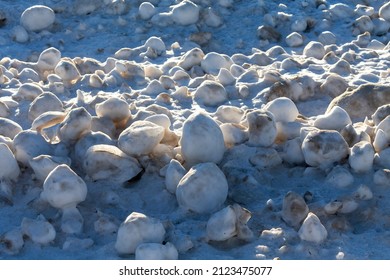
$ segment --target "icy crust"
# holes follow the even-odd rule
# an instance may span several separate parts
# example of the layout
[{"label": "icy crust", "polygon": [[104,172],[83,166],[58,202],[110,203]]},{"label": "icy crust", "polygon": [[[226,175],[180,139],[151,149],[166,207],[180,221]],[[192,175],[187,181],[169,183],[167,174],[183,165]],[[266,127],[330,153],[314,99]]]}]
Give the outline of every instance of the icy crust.
[{"label": "icy crust", "polygon": [[[0,232],[0,258],[37,258],[34,251],[37,245],[48,256],[59,258],[193,259],[206,258],[284,259],[333,258],[342,256],[365,259],[368,247],[382,258],[389,257],[376,244],[364,241],[368,236],[376,242],[388,228],[387,220],[390,179],[390,105],[388,79],[389,46],[379,34],[389,20],[389,6],[332,4],[325,1],[297,1],[305,13],[298,17],[281,2],[274,14],[261,0],[251,4],[259,14],[264,14],[263,24],[253,33],[263,49],[253,48],[249,54],[209,51],[214,39],[208,32],[199,31],[203,25],[219,29],[229,25],[227,15],[233,14],[234,1],[215,1],[206,9],[208,1],[149,1],[133,5],[126,1],[72,1],[71,11],[78,16],[95,15],[116,16],[118,25],[125,25],[136,8],[137,19],[169,30],[174,26],[191,30],[191,43],[181,40],[171,43],[163,37],[149,36],[135,47],[115,50],[103,62],[87,56],[66,56],[63,48],[49,47],[26,61],[4,56],[0,60],[0,213],[5,219]],[[59,32],[58,22],[70,10],[56,2],[51,10],[42,6],[27,8],[21,18],[22,25],[13,30],[16,41],[22,44],[51,32]],[[346,16],[353,20],[351,42],[338,42],[337,30],[327,31]],[[325,14],[320,22],[304,15],[310,11]],[[35,21],[37,17],[47,13],[46,22]],[[88,25],[78,28],[87,33]]]}]

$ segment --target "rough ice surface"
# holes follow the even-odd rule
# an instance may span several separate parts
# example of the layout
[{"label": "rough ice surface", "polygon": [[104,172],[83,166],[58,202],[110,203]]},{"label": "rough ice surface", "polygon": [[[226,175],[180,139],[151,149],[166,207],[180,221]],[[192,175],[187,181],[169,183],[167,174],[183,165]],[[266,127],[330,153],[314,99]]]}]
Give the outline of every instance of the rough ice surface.
[{"label": "rough ice surface", "polygon": [[313,1],[156,0],[142,1],[118,0],[59,0],[21,1],[1,1],[0,10],[0,216],[0,259],[335,259],[389,259],[389,252],[385,250],[389,229],[390,143],[389,31],[390,25],[390,5],[385,1]]}]

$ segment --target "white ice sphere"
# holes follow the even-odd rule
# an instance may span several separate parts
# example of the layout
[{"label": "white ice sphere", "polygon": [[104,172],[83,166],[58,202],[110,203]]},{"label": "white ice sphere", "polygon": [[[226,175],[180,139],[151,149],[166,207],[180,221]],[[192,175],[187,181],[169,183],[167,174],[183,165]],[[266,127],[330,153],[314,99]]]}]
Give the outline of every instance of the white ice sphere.
[{"label": "white ice sphere", "polygon": [[329,6],[329,10],[334,20],[352,17],[354,13],[354,10],[349,5],[342,3],[338,3]]},{"label": "white ice sphere", "polygon": [[376,126],[389,115],[390,115],[390,104],[386,104],[377,108],[373,115],[372,114],[372,119],[374,122],[374,123]]},{"label": "white ice sphere", "polygon": [[305,220],[303,222],[298,232],[299,237],[303,240],[316,243],[321,243],[326,240],[328,234],[326,229],[322,224],[318,217],[313,213],[310,212],[307,216]]},{"label": "white ice sphere", "polygon": [[83,164],[84,169],[89,177],[93,180],[99,180],[110,179],[116,182],[122,183],[132,179],[134,177],[142,170],[138,161],[134,158],[126,154],[115,146],[102,144],[100,145],[93,145],[86,152]]},{"label": "white ice sphere", "polygon": [[225,123],[220,126],[220,128],[223,134],[224,140],[226,147],[230,147],[235,145],[240,144],[248,140],[248,133],[247,128],[239,124],[233,123]]},{"label": "white ice sphere", "polygon": [[33,158],[40,155],[44,154],[48,155],[52,154],[53,150],[52,146],[44,139],[42,135],[35,131],[29,130],[25,130],[16,135],[13,141],[13,145],[15,150],[15,156],[18,162],[19,162],[26,166],[29,166],[29,161]]},{"label": "white ice sphere", "polygon": [[8,146],[4,143],[0,143],[0,180],[10,180],[15,181],[18,177],[20,173],[20,169],[18,164],[14,155]]},{"label": "white ice sphere", "polygon": [[117,126],[119,126],[124,123],[130,118],[131,114],[129,107],[129,104],[124,100],[118,97],[113,96],[107,99],[102,102],[95,105],[95,109],[97,117],[106,117],[113,121],[116,125]]},{"label": "white ice sphere", "polygon": [[120,226],[118,232],[116,241],[115,246],[116,251],[120,254],[134,254],[138,246],[143,243],[162,243],[164,239],[165,234],[165,230],[163,224],[159,220],[145,215],[141,213],[132,212]]},{"label": "white ice sphere", "polygon": [[293,32],[287,36],[285,40],[287,45],[290,47],[298,47],[302,45],[304,41],[302,35],[297,32]]},{"label": "white ice sphere", "polygon": [[373,146],[376,152],[380,152],[381,151],[389,146],[389,141],[387,133],[385,132],[381,129],[377,129],[376,132],[375,137],[373,142]]},{"label": "white ice sphere", "polygon": [[263,109],[264,109],[272,113],[276,122],[291,122],[295,121],[299,114],[299,112],[294,102],[290,99],[286,97],[279,97],[267,103]]},{"label": "white ice sphere", "polygon": [[150,48],[155,51],[157,55],[161,55],[166,51],[166,47],[165,44],[161,38],[154,36],[153,36],[146,40],[146,41],[144,45],[146,48]]},{"label": "white ice sphere", "polygon": [[72,84],[76,83],[81,76],[76,66],[72,60],[67,58],[63,58],[65,59],[61,59],[54,69],[56,75],[57,74],[64,81],[69,83]]},{"label": "white ice sphere", "polygon": [[224,173],[220,170],[216,164],[210,162],[208,163],[201,163],[192,167],[180,181],[176,190],[176,195],[179,205],[183,208],[198,213],[210,213],[220,208],[226,200],[228,192],[228,184]]},{"label": "white ice sphere", "polygon": [[25,83],[21,85],[16,93],[12,95],[13,98],[17,100],[28,100],[32,101],[33,100],[38,96],[43,93],[43,91],[41,87],[38,84],[34,83]]},{"label": "white ice sphere", "polygon": [[375,131],[376,132],[380,130],[382,130],[386,135],[388,140],[390,140],[390,115],[388,116],[387,116],[376,126]]},{"label": "white ice sphere", "polygon": [[305,18],[299,18],[292,22],[291,26],[291,30],[295,32],[302,32],[306,30],[307,28],[307,19]]},{"label": "white ice sphere", "polygon": [[168,242],[164,245],[159,243],[143,243],[138,246],[137,247],[135,253],[135,259],[138,260],[177,260],[178,258],[178,252],[174,245],[172,243]]},{"label": "white ice sphere", "polygon": [[21,225],[22,232],[27,236],[35,243],[37,243],[43,245],[47,244],[53,241],[54,241],[55,237],[56,237],[56,233],[55,229],[52,224],[51,224],[44,219],[39,219],[39,216],[38,219],[34,220],[29,218],[23,218]]},{"label": "white ice sphere", "polygon": [[325,55],[326,54],[325,49],[322,43],[314,41],[310,41],[305,47],[302,54],[308,57],[312,57],[321,60]]},{"label": "white ice sphere", "polygon": [[283,161],[284,161],[290,164],[295,164],[299,165],[304,163],[305,162],[301,147],[302,143],[299,137],[286,141],[283,147],[283,152],[282,157]]},{"label": "white ice sphere", "polygon": [[369,32],[372,33],[375,27],[370,17],[366,15],[364,15],[355,20],[355,24],[358,29],[359,29],[361,33]]},{"label": "white ice sphere", "polygon": [[43,186],[43,190],[41,194],[41,198],[46,201],[52,206],[59,209],[71,208],[75,208],[79,203],[85,200],[87,193],[87,187],[85,183],[70,167],[64,164],[58,166],[53,170],[49,174],[44,182]]},{"label": "white ice sphere", "polygon": [[41,5],[35,5],[28,8],[22,13],[21,18],[21,23],[26,30],[31,31],[40,31],[45,29],[49,27],[54,23],[55,19],[55,14],[53,10],[49,7]]},{"label": "white ice sphere", "polygon": [[156,14],[156,9],[154,5],[152,3],[148,2],[142,2],[139,7],[138,13],[142,20],[148,20],[152,18],[152,16]]},{"label": "white ice sphere", "polygon": [[24,69],[20,71],[19,76],[19,80],[21,83],[30,82],[39,82],[40,80],[39,74],[34,69],[30,68],[24,68]]},{"label": "white ice sphere", "polygon": [[185,53],[179,61],[177,65],[181,67],[185,70],[190,70],[193,66],[200,65],[205,55],[203,51],[199,48],[194,48],[189,51]]},{"label": "white ice sphere", "polygon": [[214,117],[219,121],[223,123],[234,123],[239,124],[244,114],[244,110],[238,107],[234,106],[227,105],[223,105],[218,107],[217,111],[215,112]]},{"label": "white ice sphere", "polygon": [[318,37],[319,42],[323,44],[325,47],[325,45],[329,45],[336,44],[337,39],[335,34],[329,31],[323,31]]},{"label": "white ice sphere", "polygon": [[166,130],[167,130],[170,128],[171,124],[171,122],[169,118],[166,114],[154,114],[156,115],[152,115],[146,118],[145,117],[145,121],[148,121],[156,124],[162,127]]},{"label": "white ice sphere", "polygon": [[60,140],[67,143],[71,143],[75,142],[83,136],[91,131],[91,124],[92,118],[88,111],[84,107],[80,107],[71,110],[65,118],[59,125],[58,136]]},{"label": "white ice sphere", "polygon": [[15,136],[23,130],[21,126],[17,123],[7,118],[0,117],[0,135],[13,139],[14,139]]},{"label": "white ice sphere", "polygon": [[326,79],[324,83],[320,86],[320,90],[325,94],[329,95],[330,97],[334,98],[340,95],[345,92],[345,91],[348,87],[348,84],[346,80],[337,74],[335,73],[331,73]]},{"label": "white ice sphere", "polygon": [[56,66],[61,59],[61,52],[57,49],[53,47],[50,47],[50,48],[43,50],[38,59],[37,66],[37,67],[41,72],[54,70]]},{"label": "white ice sphere", "polygon": [[180,25],[187,25],[194,24],[198,21],[199,17],[200,8],[195,4],[192,2],[188,0],[184,0],[178,4],[173,6],[172,11],[172,18],[174,22]]},{"label": "white ice sphere", "polygon": [[197,112],[194,113],[184,122],[182,136],[180,140],[181,150],[183,158],[189,166],[202,162],[210,162],[219,163],[222,159],[225,149],[223,134],[217,123],[209,116],[204,113]]},{"label": "white ice sphere", "polygon": [[89,148],[94,145],[103,144],[110,145],[114,145],[115,143],[109,136],[104,133],[100,132],[101,131],[95,132],[92,131],[88,133],[83,135],[76,143],[74,147],[74,150],[72,154],[72,158],[75,164],[76,163],[81,164],[85,158],[86,153]]},{"label": "white ice sphere", "polygon": [[237,234],[236,219],[237,221],[236,214],[232,206],[228,206],[213,214],[208,220],[206,230],[207,236],[209,240],[218,241],[224,241],[229,239]]},{"label": "white ice sphere", "polygon": [[176,192],[177,187],[180,181],[184,176],[187,172],[185,168],[181,165],[179,161],[172,159],[169,164],[166,171],[165,178],[165,185],[167,189],[170,193],[175,194]]},{"label": "white ice sphere", "polygon": [[29,40],[29,36],[26,30],[23,26],[17,25],[11,31],[11,35],[13,40],[19,43],[25,43]]},{"label": "white ice sphere", "polygon": [[118,146],[122,151],[131,156],[137,156],[149,154],[151,153],[155,146],[157,146],[163,138],[165,129],[162,127],[152,122],[148,121],[135,121],[119,135],[118,142]]},{"label": "white ice sphere", "polygon": [[216,28],[221,26],[223,23],[223,21],[221,17],[210,7],[206,9],[203,15],[204,19],[204,23],[205,22],[207,26]]},{"label": "white ice sphere", "polygon": [[252,146],[259,146],[266,147],[271,146],[274,142],[276,138],[277,134],[277,130],[276,125],[273,114],[267,111],[263,110],[255,110],[247,114],[247,118],[249,133],[249,137],[248,144]]},{"label": "white ice sphere", "polygon": [[38,156],[33,158],[29,160],[29,163],[34,172],[35,175],[37,179],[43,182],[44,182],[47,177],[51,171],[55,169],[58,165],[65,164],[69,165],[71,164],[71,160],[70,159],[66,157],[62,157],[46,155],[40,155]]},{"label": "white ice sphere", "polygon": [[369,44],[367,46],[368,49],[375,50],[382,50],[387,46],[381,42],[375,39],[371,40]]},{"label": "white ice sphere", "polygon": [[314,126],[320,129],[329,130],[335,130],[340,131],[346,126],[349,124],[353,124],[347,112],[342,108],[338,106],[334,106],[331,110],[324,115],[319,115],[314,122]]},{"label": "white ice sphere", "polygon": [[327,183],[334,186],[342,188],[346,187],[352,184],[354,180],[353,176],[349,170],[339,165],[335,167],[329,173],[326,178]]},{"label": "white ice sphere", "polygon": [[233,62],[232,62],[231,58],[226,55],[214,52],[209,52],[204,56],[202,61],[201,62],[201,66],[204,71],[209,74],[218,75],[219,71],[223,68],[228,69],[232,66]]},{"label": "white ice sphere", "polygon": [[221,105],[227,101],[227,93],[224,87],[219,83],[215,81],[206,80],[197,88],[194,94],[194,98],[197,103],[202,105],[214,107]]},{"label": "white ice sphere", "polygon": [[328,168],[333,164],[338,162],[347,157],[349,153],[349,149],[348,145],[344,139],[339,132],[331,130],[321,130],[319,131],[313,131],[309,132],[303,141],[302,145],[302,149],[306,163],[311,166],[323,168]]},{"label": "white ice sphere", "polygon": [[367,172],[371,170],[373,165],[374,158],[375,152],[373,147],[370,142],[364,141],[363,141],[356,143],[351,149],[349,159],[349,163],[352,169],[356,172]]},{"label": "white ice sphere", "polygon": [[224,86],[232,85],[235,84],[236,80],[236,79],[231,73],[228,69],[224,68],[221,68],[219,72],[217,77],[217,81],[218,81]]},{"label": "white ice sphere", "polygon": [[62,112],[63,110],[63,105],[60,99],[54,94],[50,92],[44,92],[44,93],[36,97],[30,104],[28,112],[28,118],[32,121],[44,113],[50,111],[57,111]]},{"label": "white ice sphere", "polygon": [[309,212],[309,209],[307,205],[302,196],[294,192],[290,191],[285,196],[283,200],[282,213],[282,218],[289,226],[296,227],[300,225],[300,224],[306,217]]},{"label": "white ice sphere", "polygon": [[387,21],[389,21],[390,23],[390,2],[388,2],[386,3],[380,7],[379,12],[379,16]]}]

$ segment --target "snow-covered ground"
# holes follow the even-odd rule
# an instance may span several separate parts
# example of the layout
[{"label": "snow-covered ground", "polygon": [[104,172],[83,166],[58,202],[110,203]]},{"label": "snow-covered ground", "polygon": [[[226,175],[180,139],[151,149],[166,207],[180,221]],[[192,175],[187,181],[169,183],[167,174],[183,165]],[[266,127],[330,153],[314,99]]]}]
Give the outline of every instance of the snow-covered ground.
[{"label": "snow-covered ground", "polygon": [[377,0],[298,0],[294,1],[238,0],[150,0],[60,0],[22,1],[1,0],[0,8],[0,259],[275,259],[389,259],[390,218],[390,84],[389,72],[390,58],[390,3]]}]

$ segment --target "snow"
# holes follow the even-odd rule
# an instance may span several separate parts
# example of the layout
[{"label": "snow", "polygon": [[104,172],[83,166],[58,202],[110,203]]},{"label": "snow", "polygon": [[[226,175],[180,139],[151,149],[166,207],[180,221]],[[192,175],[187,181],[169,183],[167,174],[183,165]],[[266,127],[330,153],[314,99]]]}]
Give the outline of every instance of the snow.
[{"label": "snow", "polygon": [[[0,9],[0,213],[0,259],[338,259],[389,259],[387,251],[390,173],[389,152],[389,49],[390,5],[386,1],[360,0],[292,1],[176,0],[150,1],[23,0],[2,2]],[[62,191],[82,185],[76,201],[64,201],[71,193],[60,195],[60,204],[51,205],[41,198],[48,198],[48,183],[61,185]],[[67,169],[66,175],[54,176],[59,167]]]}]

